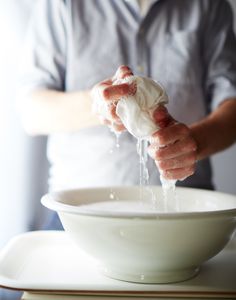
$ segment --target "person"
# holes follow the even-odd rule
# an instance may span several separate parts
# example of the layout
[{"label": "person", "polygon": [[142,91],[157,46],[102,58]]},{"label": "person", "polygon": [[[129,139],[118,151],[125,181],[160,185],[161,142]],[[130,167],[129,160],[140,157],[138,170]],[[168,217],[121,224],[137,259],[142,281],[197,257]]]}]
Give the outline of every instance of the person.
[{"label": "person", "polygon": [[[121,76],[132,71],[135,75],[149,77],[160,82],[165,87],[170,100],[167,106],[156,111],[153,117],[161,129],[150,138],[149,152],[152,157],[148,157],[149,182],[152,186],[160,184],[158,167],[167,179],[187,179],[178,181],[176,185],[199,188],[214,189],[209,156],[232,145],[236,139],[236,42],[232,27],[232,14],[229,4],[223,0],[183,0],[179,1],[151,0],[136,1],[114,0],[105,1],[99,0],[82,1],[72,0],[40,0],[33,15],[22,62],[23,70],[19,100],[23,124],[27,132],[34,135],[48,135],[48,157],[51,164],[49,182],[50,190],[57,190],[82,187],[133,185],[139,184],[139,161],[136,149],[136,139],[125,130],[115,114],[114,102],[119,101],[121,96],[129,92],[129,84],[111,86],[112,78],[120,65]],[[94,86],[102,91],[103,98],[111,108],[111,120],[103,120],[103,125],[98,117],[91,113],[92,108],[91,90]],[[122,130],[117,143],[117,138],[109,127],[113,124],[115,129]]]}]

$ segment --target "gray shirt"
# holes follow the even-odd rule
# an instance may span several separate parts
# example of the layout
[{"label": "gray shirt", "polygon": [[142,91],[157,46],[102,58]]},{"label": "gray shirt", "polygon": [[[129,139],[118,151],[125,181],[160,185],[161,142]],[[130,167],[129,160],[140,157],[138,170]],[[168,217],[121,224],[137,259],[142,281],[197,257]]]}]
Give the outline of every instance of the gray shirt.
[{"label": "gray shirt", "polygon": [[[35,10],[29,31],[25,57],[25,67],[22,88],[28,90],[43,88],[70,91],[89,89],[98,82],[113,75],[120,64],[128,64],[136,75],[147,76],[161,83],[166,88],[170,101],[167,108],[176,120],[189,124],[201,119],[225,99],[236,96],[236,43],[232,28],[232,14],[228,3],[223,0],[165,0],[153,1],[146,15],[142,16],[135,1],[111,0],[39,0]],[[136,139],[126,132],[119,137],[120,148],[116,148],[116,137],[105,125],[91,128],[86,128],[75,133],[55,134],[50,136],[48,142],[48,156],[51,163],[50,178],[50,186],[52,190],[80,187],[126,185],[139,184],[139,160],[136,150]],[[212,188],[211,168],[208,160],[198,161],[196,173],[178,185],[206,188]],[[148,163],[150,179],[150,184],[160,184],[158,170],[150,157]]]}]

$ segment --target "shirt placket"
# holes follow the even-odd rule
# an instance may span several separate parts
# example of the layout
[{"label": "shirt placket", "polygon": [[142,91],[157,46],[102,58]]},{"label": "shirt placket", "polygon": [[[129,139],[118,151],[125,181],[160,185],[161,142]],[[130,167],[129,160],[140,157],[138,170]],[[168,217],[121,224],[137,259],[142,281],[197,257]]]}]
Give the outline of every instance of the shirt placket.
[{"label": "shirt placket", "polygon": [[136,62],[136,74],[140,76],[147,76],[149,75],[148,68],[148,55],[147,57],[148,48],[146,44],[145,33],[146,33],[146,29],[143,23],[141,23],[138,28],[136,38],[137,55]]},{"label": "shirt placket", "polygon": [[[151,75],[150,70],[150,61],[149,48],[147,44],[146,37],[147,31],[149,27],[148,14],[149,16],[148,10],[144,17],[140,15],[140,10],[138,6],[137,1],[133,0],[126,0],[126,1],[130,6],[131,9],[133,9],[133,13],[136,15],[135,22],[135,32],[136,30],[135,39],[135,56],[132,60],[134,65],[133,66],[133,70],[136,75],[149,77]],[[149,8],[158,0],[150,0],[149,6]]]}]

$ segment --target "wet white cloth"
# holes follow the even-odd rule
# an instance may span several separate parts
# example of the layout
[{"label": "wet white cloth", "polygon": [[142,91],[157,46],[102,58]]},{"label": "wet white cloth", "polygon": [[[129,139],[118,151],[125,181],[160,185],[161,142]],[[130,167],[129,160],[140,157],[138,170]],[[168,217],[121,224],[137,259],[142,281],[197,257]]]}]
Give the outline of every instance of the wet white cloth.
[{"label": "wet white cloth", "polygon": [[[122,97],[118,102],[116,108],[116,113],[119,117],[126,128],[131,134],[137,138],[146,138],[150,137],[153,133],[159,129],[157,125],[152,118],[152,114],[156,108],[160,105],[164,105],[168,103],[168,97],[166,93],[164,88],[158,83],[149,78],[142,77],[138,76],[128,76],[128,77],[114,81],[113,85],[125,83],[132,84],[136,86],[136,93]],[[111,117],[108,111],[107,104],[99,93],[95,94],[97,95],[93,95],[94,101],[94,111],[109,120]]]}]

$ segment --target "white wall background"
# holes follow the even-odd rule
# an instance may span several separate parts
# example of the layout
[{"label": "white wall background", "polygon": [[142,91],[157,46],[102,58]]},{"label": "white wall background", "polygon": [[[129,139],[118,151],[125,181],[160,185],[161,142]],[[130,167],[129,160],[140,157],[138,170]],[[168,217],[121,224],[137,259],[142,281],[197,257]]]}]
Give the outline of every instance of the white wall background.
[{"label": "white wall background", "polygon": [[[27,137],[21,128],[21,125],[14,106],[15,92],[15,87],[17,80],[17,75],[16,71],[18,58],[27,25],[30,10],[37,0],[0,0],[0,36],[1,40],[0,49],[0,150],[0,248],[13,236],[19,233],[27,230],[36,228],[41,220],[37,217],[41,214],[43,209],[39,202],[41,195],[46,192],[47,188],[45,171],[47,164],[45,157],[45,146],[46,140],[43,138],[33,138]],[[226,192],[236,194],[236,144],[228,150],[214,156],[213,161],[215,173],[215,180],[217,189]],[[236,1],[231,0],[234,7],[236,15]]]}]

